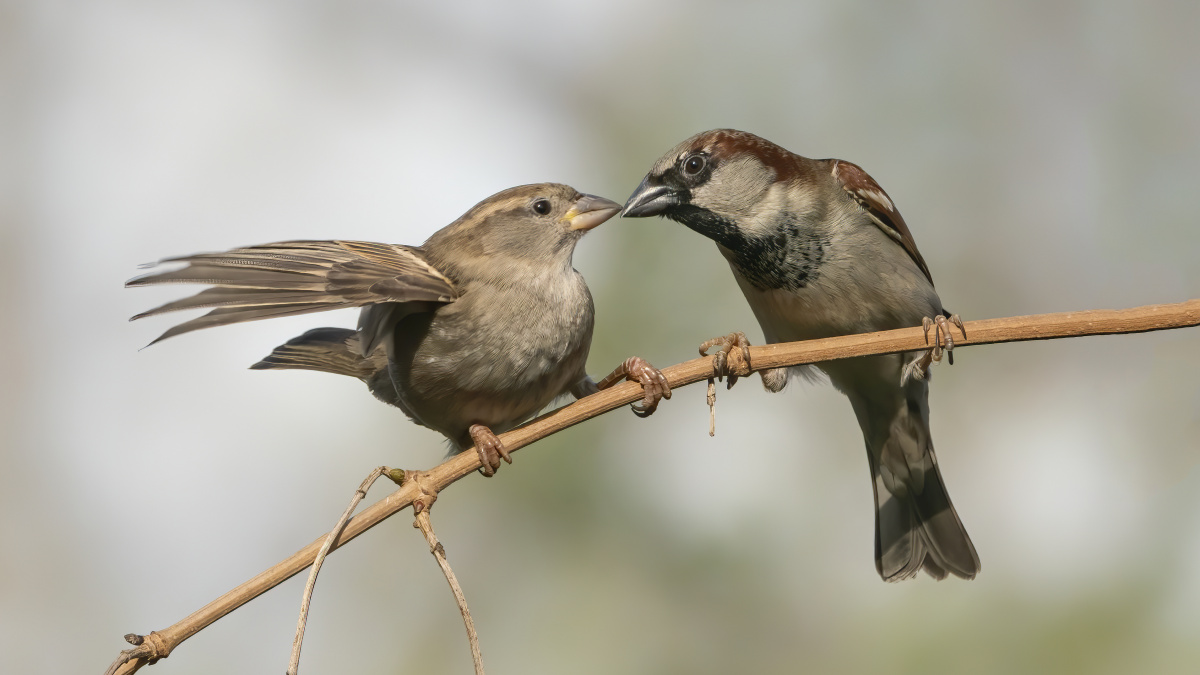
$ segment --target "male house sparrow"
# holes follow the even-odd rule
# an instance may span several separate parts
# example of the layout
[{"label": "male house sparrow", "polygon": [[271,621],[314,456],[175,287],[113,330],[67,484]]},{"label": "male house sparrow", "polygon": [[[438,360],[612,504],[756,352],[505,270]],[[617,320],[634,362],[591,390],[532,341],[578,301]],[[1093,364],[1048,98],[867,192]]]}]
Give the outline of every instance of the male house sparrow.
[{"label": "male house sparrow", "polygon": [[[875,555],[878,572],[887,582],[909,578],[922,569],[939,580],[949,573],[971,580],[980,569],[978,556],[949,499],[938,470],[929,429],[927,369],[931,358],[940,358],[940,339],[950,343],[947,319],[928,270],[904,221],[886,193],[859,166],[836,159],[814,160],[797,155],[753,134],[732,130],[714,130],[691,137],[661,157],[625,204],[624,217],[666,216],[717,242],[769,342],[787,342],[915,326],[936,317],[938,326],[934,352],[885,355],[833,361],[816,365],[850,400],[864,434],[876,503]],[[774,393],[786,385],[788,369],[762,371],[763,386]],[[735,335],[705,344],[724,344],[724,351],[746,343]]]},{"label": "male house sparrow", "polygon": [[620,205],[558,183],[514,187],[487,198],[418,247],[353,241],[291,241],[166,259],[159,263],[187,263],[183,268],[148,274],[129,281],[127,287],[181,282],[207,284],[214,287],[138,315],[134,319],[185,309],[214,308],[205,315],[172,327],[154,342],[200,328],[356,306],[362,307],[357,331],[329,328],[315,329],[281,346],[253,368],[304,368],[360,377],[378,398],[403,410],[413,421],[444,434],[457,452],[476,445],[486,475],[492,475],[509,456],[496,436],[530,418],[559,395],[570,393],[578,399],[625,378],[642,383],[646,397],[633,411],[643,416],[653,412],[661,398],[670,398],[670,389],[661,372],[634,356],[598,384],[586,375],[585,366],[593,331],[593,302],[583,277],[571,266],[574,249],[582,235],[618,213]]}]

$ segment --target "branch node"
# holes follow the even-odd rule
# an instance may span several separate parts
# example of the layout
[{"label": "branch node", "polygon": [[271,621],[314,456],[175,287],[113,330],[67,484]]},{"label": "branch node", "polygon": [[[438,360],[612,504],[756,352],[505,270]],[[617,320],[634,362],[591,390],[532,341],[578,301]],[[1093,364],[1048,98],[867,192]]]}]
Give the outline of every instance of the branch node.
[{"label": "branch node", "polygon": [[168,656],[172,647],[159,633],[153,630],[150,634],[143,636],[133,633],[128,634],[124,636],[126,641],[135,646],[131,649],[121,651],[117,658],[108,668],[105,675],[110,675],[117,672],[122,666],[131,661],[144,660],[149,666]]},{"label": "branch node", "polygon": [[162,636],[157,631],[153,631],[144,637],[143,647],[149,644],[150,650],[150,655],[146,657],[148,661],[148,664],[152,665],[159,660],[167,657],[170,653],[172,648]]},{"label": "branch node", "polygon": [[438,487],[430,487],[429,476],[428,472],[411,470],[392,470],[399,473],[401,477],[399,484],[403,487],[411,483],[419,493],[412,501],[414,515],[429,511],[438,496]]}]

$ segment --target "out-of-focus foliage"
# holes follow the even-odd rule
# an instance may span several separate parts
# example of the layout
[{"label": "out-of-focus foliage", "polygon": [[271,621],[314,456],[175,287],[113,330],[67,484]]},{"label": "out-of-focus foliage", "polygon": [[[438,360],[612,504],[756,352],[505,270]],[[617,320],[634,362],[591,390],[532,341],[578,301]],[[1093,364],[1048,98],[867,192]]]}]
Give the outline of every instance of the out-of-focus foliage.
[{"label": "out-of-focus foliage", "polygon": [[[245,371],[273,346],[315,325],[353,325],[352,313],[279,320],[186,336],[139,352],[166,324],[124,320],[182,289],[122,290],[137,264],[168,255],[294,238],[354,238],[415,244],[486,195],[514,184],[551,180],[622,200],[661,153],[693,132],[724,125],[753,131],[804,155],[845,157],[868,168],[906,215],[948,306],[967,319],[1200,298],[1200,236],[1194,199],[1200,175],[1200,9],[1196,2],[994,3],[548,3],[212,2],[10,2],[0,5],[0,310],[0,644],[11,672],[98,672],[123,645],[119,635],[166,626],[298,548],[332,525],[360,479],[376,464],[425,468],[443,456],[443,442],[373,400],[359,383],[316,373]],[[522,453],[494,479],[468,478],[439,500],[433,519],[471,602],[490,673],[963,672],[1191,672],[1200,656],[1200,332],[1195,331],[973,348],[936,370],[932,403],[941,470],[984,563],[976,582],[882,584],[872,566],[872,507],[861,438],[846,401],[829,387],[794,383],[784,395],[765,395],[755,378],[719,395],[718,437],[709,439],[702,387],[683,389],[649,421],[619,412],[570,430]],[[425,544],[403,514],[331,557],[317,590],[302,663],[309,672],[467,672],[470,662],[457,612]],[[679,226],[655,220],[614,221],[588,235],[575,260],[595,293],[599,324],[590,369],[600,374],[635,352],[662,366],[693,357],[700,340],[737,328],[762,338],[713,245]],[[284,667],[302,581],[296,578],[188,641],[154,673],[264,672]]]}]

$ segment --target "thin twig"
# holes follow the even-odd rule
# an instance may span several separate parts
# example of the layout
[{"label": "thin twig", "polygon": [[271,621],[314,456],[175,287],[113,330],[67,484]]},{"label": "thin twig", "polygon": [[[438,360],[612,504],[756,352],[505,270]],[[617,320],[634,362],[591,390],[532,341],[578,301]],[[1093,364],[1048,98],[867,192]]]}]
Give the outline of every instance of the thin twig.
[{"label": "thin twig", "polygon": [[479,646],[478,638],[465,596],[447,560],[443,546],[438,540],[433,530],[429,515],[430,509],[427,507],[416,512],[414,526],[420,529],[450,586],[462,616],[468,638],[476,675],[484,675],[484,668]]},{"label": "thin twig", "polygon": [[709,408],[709,437],[715,437],[715,406],[716,400],[715,379],[710,376],[707,381],[707,386],[706,401]]},{"label": "thin twig", "polygon": [[115,675],[119,673],[133,673],[144,665],[151,665],[166,657],[178,642],[172,644],[164,640],[159,632],[153,631],[145,636],[132,633],[124,635],[124,639],[135,647],[122,651],[105,672],[105,675]]},{"label": "thin twig", "polygon": [[[966,322],[966,338],[956,341],[956,350],[973,345],[1162,330],[1200,325],[1200,298],[1174,304],[1151,305],[1121,310],[1095,310],[994,319]],[[166,629],[149,634],[145,644],[123,653],[111,673],[123,675],[133,672],[148,662],[164,658],[180,643],[227,614],[308,567],[325,540],[323,536],[285,560],[263,572]],[[754,370],[764,370],[867,355],[921,350],[926,348],[921,326],[883,332],[750,347]],[[542,416],[499,437],[510,452],[579,423],[642,399],[643,393],[639,384],[624,382]],[[350,520],[332,551],[409,505],[420,495],[411,483],[400,488]],[[439,491],[480,468],[478,452],[462,452],[424,473],[431,489]],[[712,372],[712,358],[697,358],[662,370],[672,389],[708,379]]]},{"label": "thin twig", "polygon": [[301,649],[312,596],[319,571],[332,546],[347,524],[356,507],[376,480],[385,473],[390,471],[390,467],[380,466],[373,470],[364,480],[355,492],[350,503],[333,529],[326,535],[324,543],[315,558],[302,597],[302,601],[288,669],[286,675],[297,675]]}]

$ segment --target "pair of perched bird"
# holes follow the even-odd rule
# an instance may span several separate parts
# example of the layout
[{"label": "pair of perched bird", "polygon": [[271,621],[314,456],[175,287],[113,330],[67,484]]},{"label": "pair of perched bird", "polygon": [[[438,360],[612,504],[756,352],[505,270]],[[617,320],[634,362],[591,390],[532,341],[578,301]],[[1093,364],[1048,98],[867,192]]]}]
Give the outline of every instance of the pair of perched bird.
[{"label": "pair of perched bird", "polygon": [[[634,356],[597,384],[584,371],[593,329],[593,303],[583,277],[571,266],[574,247],[584,233],[620,212],[627,217],[664,216],[713,240],[727,260],[769,343],[795,341],[936,323],[944,331],[948,318],[908,227],[884,190],[858,166],[841,160],[810,160],[745,131],[713,130],[689,138],[659,159],[624,206],[556,183],[521,186],[492,195],[418,247],[350,241],[293,241],[166,259],[185,267],[138,277],[127,284],[204,283],[214,287],[134,317],[139,318],[181,309],[212,308],[209,313],[171,328],[160,339],[202,328],[353,306],[362,307],[357,330],[319,327],[282,345],[253,368],[303,368],[359,377],[376,397],[403,410],[413,421],[444,434],[459,452],[474,445],[489,476],[509,457],[495,434],[513,428],[565,393],[580,398],[623,379],[641,382],[646,395],[634,412],[648,416],[671,391],[661,372]],[[922,569],[939,580],[949,573],[969,580],[979,571],[979,560],[944,488],[930,440],[927,373],[930,352],[850,358],[816,365],[850,399],[865,438],[877,510],[875,548],[877,570],[886,581],[910,578]],[[730,350],[746,348],[745,337],[737,333],[704,344],[719,347],[718,368]],[[775,393],[786,385],[789,369],[761,371],[764,386]]]}]

